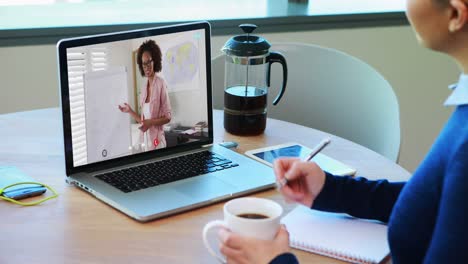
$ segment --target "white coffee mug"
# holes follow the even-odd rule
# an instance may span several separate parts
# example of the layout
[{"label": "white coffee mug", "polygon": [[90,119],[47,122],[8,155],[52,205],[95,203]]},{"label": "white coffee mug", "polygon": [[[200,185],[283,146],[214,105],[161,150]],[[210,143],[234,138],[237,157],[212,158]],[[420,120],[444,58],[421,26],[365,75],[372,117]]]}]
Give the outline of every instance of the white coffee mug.
[{"label": "white coffee mug", "polygon": [[209,242],[208,236],[210,230],[214,228],[226,228],[237,234],[253,237],[266,240],[271,240],[274,238],[280,227],[280,221],[283,210],[279,204],[271,200],[261,198],[245,197],[231,200],[224,205],[224,220],[215,220],[206,224],[203,230],[203,241],[210,254],[217,258],[220,262],[224,263],[226,262],[225,258],[216,253]]}]

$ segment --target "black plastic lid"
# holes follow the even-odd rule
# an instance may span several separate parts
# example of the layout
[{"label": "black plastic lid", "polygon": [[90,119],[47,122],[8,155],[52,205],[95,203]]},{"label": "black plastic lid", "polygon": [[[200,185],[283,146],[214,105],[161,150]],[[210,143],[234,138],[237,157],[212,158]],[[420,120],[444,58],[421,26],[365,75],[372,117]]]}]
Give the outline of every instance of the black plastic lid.
[{"label": "black plastic lid", "polygon": [[268,41],[261,37],[249,34],[254,31],[257,26],[252,24],[242,24],[238,26],[247,34],[235,36],[229,39],[221,50],[228,55],[241,56],[239,57],[255,56],[264,55],[268,54],[271,45]]}]

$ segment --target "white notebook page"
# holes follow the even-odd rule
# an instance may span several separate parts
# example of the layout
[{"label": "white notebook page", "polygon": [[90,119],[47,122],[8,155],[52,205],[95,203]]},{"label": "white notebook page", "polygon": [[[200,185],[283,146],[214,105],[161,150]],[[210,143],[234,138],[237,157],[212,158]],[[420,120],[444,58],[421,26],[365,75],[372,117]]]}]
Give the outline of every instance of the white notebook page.
[{"label": "white notebook page", "polygon": [[313,210],[303,206],[298,206],[282,219],[282,223],[285,224],[290,234],[291,246],[297,248],[337,258],[354,262],[369,263],[379,263],[390,253],[387,240],[387,226],[377,221],[370,221],[351,217],[345,214],[340,214],[324,212]]}]

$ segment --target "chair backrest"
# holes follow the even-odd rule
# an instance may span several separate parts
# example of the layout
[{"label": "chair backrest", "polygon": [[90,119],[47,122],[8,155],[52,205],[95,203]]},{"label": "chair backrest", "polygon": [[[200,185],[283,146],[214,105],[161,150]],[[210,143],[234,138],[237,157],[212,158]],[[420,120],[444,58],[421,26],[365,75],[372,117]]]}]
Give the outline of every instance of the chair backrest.
[{"label": "chair backrest", "polygon": [[[288,81],[286,91],[280,102],[275,107],[271,103],[279,90],[282,80],[281,66],[272,65],[271,82],[269,93],[268,117],[292,122],[324,131],[352,141],[367,147],[394,161],[398,160],[400,144],[400,125],[398,100],[391,86],[380,73],[366,63],[354,57],[340,51],[314,45],[295,43],[278,43],[272,45],[271,50],[281,52],[286,59],[288,67]],[[214,108],[223,109],[224,74],[224,54],[212,59],[213,100]]]}]

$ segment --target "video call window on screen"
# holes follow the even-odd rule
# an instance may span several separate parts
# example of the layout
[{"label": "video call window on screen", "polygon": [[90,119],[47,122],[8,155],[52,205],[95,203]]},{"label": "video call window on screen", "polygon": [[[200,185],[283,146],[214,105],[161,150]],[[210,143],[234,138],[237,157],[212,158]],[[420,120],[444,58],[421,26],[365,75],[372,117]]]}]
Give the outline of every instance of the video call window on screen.
[{"label": "video call window on screen", "polygon": [[[196,30],[188,32],[176,33],[99,44],[67,49],[67,53],[72,131],[73,160],[74,166],[78,166],[138,153],[172,147],[203,139],[208,136],[207,90],[206,69],[205,38],[203,30]],[[144,121],[150,120],[165,118],[162,125],[144,125]],[[139,48],[144,46],[144,52],[138,52]],[[155,44],[160,52],[154,51]],[[155,69],[160,71],[151,76]]]}]

